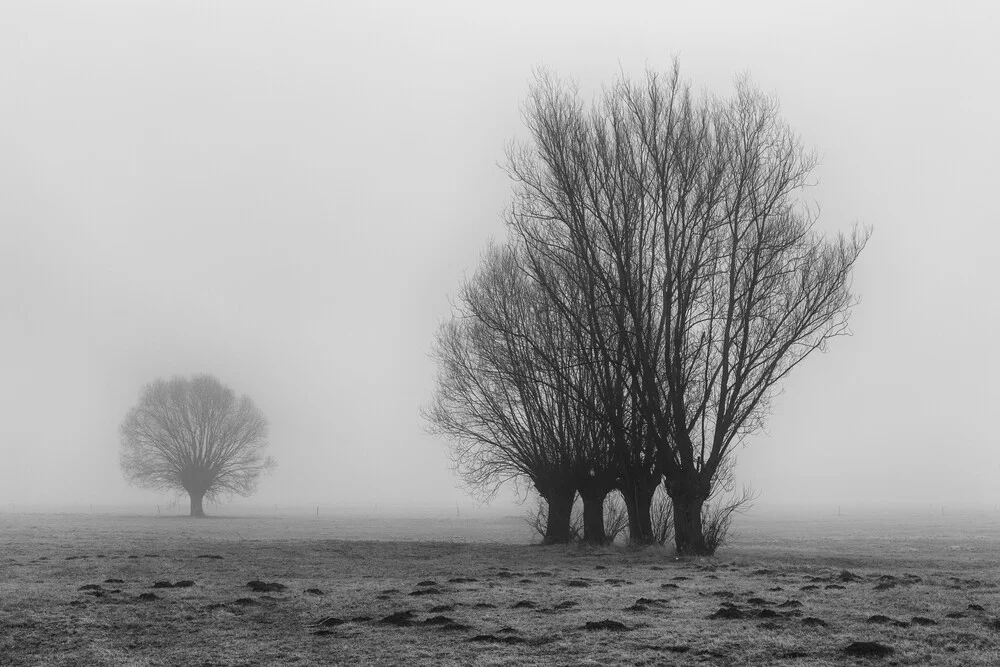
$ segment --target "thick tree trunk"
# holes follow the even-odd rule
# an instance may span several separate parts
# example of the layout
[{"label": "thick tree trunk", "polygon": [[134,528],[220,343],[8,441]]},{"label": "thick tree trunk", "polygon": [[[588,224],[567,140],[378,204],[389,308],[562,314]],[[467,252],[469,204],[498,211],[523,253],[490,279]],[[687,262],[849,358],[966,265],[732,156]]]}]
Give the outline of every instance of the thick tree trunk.
[{"label": "thick tree trunk", "polygon": [[604,523],[604,501],[608,493],[597,491],[580,492],[583,503],[584,529],[584,542],[594,545],[600,545],[607,542]]},{"label": "thick tree trunk", "polygon": [[625,503],[628,516],[629,530],[629,542],[634,545],[649,545],[655,543],[655,536],[653,532],[650,512],[652,498],[656,487],[655,483],[649,490],[642,485],[633,485],[620,489]]},{"label": "thick tree trunk", "polygon": [[573,504],[575,499],[576,491],[571,487],[561,487],[553,489],[538,490],[546,500],[548,508],[546,530],[543,540],[543,544],[557,544],[570,542],[571,537],[570,530],[570,522]]},{"label": "thick tree trunk", "polygon": [[201,518],[205,517],[203,506],[204,491],[189,491],[190,501],[190,517],[194,517]]},{"label": "thick tree trunk", "polygon": [[697,495],[679,495],[673,498],[675,541],[677,553],[683,555],[712,555],[705,543],[702,521],[702,511],[704,503],[704,499]]}]

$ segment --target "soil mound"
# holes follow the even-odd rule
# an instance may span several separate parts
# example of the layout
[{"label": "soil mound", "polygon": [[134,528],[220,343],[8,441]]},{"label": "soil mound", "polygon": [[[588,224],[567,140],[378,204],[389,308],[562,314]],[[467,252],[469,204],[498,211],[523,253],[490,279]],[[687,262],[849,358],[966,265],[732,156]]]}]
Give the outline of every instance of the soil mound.
[{"label": "soil mound", "polygon": [[742,619],[746,616],[740,609],[734,606],[726,606],[719,609],[708,618],[713,619],[725,619],[729,620]]},{"label": "soil mound", "polygon": [[246,586],[254,592],[279,592],[285,590],[286,586],[280,583],[274,582],[265,582],[258,580],[254,580],[247,583]]},{"label": "soil mound", "polygon": [[627,631],[629,628],[624,624],[620,622],[608,619],[599,621],[587,622],[584,627],[589,631],[598,631],[602,630],[611,631]]},{"label": "soil mound", "polygon": [[891,647],[877,642],[864,641],[860,642],[856,641],[845,647],[844,652],[851,656],[862,657],[874,657],[876,658],[890,656],[894,651]]},{"label": "soil mound", "polygon": [[384,617],[379,623],[397,626],[407,626],[413,624],[413,611],[399,611]]}]

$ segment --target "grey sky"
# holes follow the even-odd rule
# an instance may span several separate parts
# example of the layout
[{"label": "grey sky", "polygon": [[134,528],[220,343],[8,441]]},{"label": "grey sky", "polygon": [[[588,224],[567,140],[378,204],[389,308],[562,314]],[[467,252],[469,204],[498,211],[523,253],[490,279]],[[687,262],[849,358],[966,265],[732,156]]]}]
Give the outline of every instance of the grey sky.
[{"label": "grey sky", "polygon": [[996,190],[1000,177],[999,12],[989,3],[751,3],[463,2],[5,2],[0,10],[0,441],[0,502],[121,502],[156,497],[124,486],[117,465],[117,426],[145,383],[158,376],[206,371],[253,398],[270,418],[277,472],[263,482],[258,498],[264,503],[450,503],[467,498],[448,470],[444,443],[424,435],[418,409],[431,395],[435,370],[428,353],[435,328],[487,240],[500,237],[509,184],[498,166],[507,140],[525,137],[518,109],[535,65],[578,80],[587,95],[619,73],[669,68],[673,54],[698,88],[725,95],[742,71],[780,99],[786,119],[824,156],[809,196],[822,208],[821,226],[847,230],[856,220],[875,227],[854,279],[863,299],[851,322],[855,334],[795,370],[764,434],[739,453],[739,473],[773,503],[909,500],[1000,501],[1000,450],[990,416],[995,412],[1000,324]]}]

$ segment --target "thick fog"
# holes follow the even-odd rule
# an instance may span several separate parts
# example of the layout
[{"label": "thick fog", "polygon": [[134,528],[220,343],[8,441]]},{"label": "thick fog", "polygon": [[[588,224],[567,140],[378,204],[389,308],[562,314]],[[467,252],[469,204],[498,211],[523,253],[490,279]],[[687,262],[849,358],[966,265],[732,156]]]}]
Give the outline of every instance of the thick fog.
[{"label": "thick fog", "polygon": [[766,503],[999,502],[1000,449],[992,422],[997,400],[1000,262],[996,199],[1000,170],[998,10],[987,4],[849,3],[663,3],[271,2],[4,2],[0,31],[0,503],[155,503],[168,495],[126,487],[118,466],[118,426],[144,384],[158,377],[206,372],[253,398],[271,421],[270,452],[280,464],[253,500],[265,505],[450,506],[471,501],[449,469],[445,443],[426,434],[418,409],[430,399],[436,371],[428,350],[463,276],[472,273],[487,240],[505,236],[501,218],[511,187],[501,168],[506,141],[526,138],[519,108],[536,65],[576,79],[588,98],[619,74],[669,68],[674,55],[697,89],[724,95],[743,71],[781,100],[784,117],[823,158],[807,197],[821,208],[821,228],[847,231],[856,221],[875,230],[854,274],[854,287],[863,298],[850,323],[854,333],[796,368],[774,405],[768,429],[739,452],[738,479],[752,482]]}]

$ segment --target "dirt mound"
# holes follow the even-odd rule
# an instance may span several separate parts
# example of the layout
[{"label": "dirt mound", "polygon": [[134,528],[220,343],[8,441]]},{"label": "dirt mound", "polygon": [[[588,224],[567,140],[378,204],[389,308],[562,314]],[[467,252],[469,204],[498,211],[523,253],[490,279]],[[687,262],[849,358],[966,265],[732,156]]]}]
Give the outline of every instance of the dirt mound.
[{"label": "dirt mound", "polygon": [[442,593],[441,589],[434,587],[426,587],[410,592],[409,595],[412,596],[437,595]]},{"label": "dirt mound", "polygon": [[208,559],[219,560],[223,559],[223,556],[219,555],[209,554],[197,555],[196,558],[204,559]]},{"label": "dirt mound", "polygon": [[806,617],[802,619],[802,624],[808,627],[825,627],[828,625],[826,621],[815,617]]},{"label": "dirt mound", "polygon": [[860,642],[856,641],[844,648],[844,652],[851,656],[862,657],[885,657],[892,654],[894,651],[891,647],[877,642],[865,641]]},{"label": "dirt mound", "polygon": [[436,581],[432,580],[424,580],[417,583],[416,586],[421,587],[435,587],[438,585]]},{"label": "dirt mound", "polygon": [[887,616],[881,614],[877,614],[869,617],[865,622],[876,624],[887,624],[893,622],[893,619]]},{"label": "dirt mound", "polygon": [[320,589],[316,588],[309,588],[304,591],[305,595],[306,594],[317,596],[322,596],[326,594]]},{"label": "dirt mound", "polygon": [[798,608],[803,606],[801,602],[797,600],[790,599],[778,605],[778,607],[783,608]]},{"label": "dirt mound", "polygon": [[186,588],[193,587],[196,583],[192,580],[182,580],[174,583],[174,588]]},{"label": "dirt mound", "polygon": [[569,587],[584,588],[591,586],[588,581],[580,579],[575,579],[573,580],[568,580],[565,585]]},{"label": "dirt mound", "polygon": [[152,588],[157,589],[173,588],[174,584],[169,581],[156,581],[152,586]]},{"label": "dirt mound", "polygon": [[724,606],[719,609],[708,618],[713,619],[723,619],[732,620],[745,618],[745,614],[737,607],[733,606]]},{"label": "dirt mound", "polygon": [[479,579],[468,577],[456,577],[448,579],[448,583],[470,583],[477,582]]},{"label": "dirt mound", "polygon": [[437,613],[450,611],[454,611],[456,605],[452,604],[448,604],[444,605],[438,605],[431,607],[429,611],[433,613]]},{"label": "dirt mound", "polygon": [[279,592],[285,590],[286,586],[283,584],[275,582],[265,582],[258,580],[254,580],[247,583],[246,586],[254,592]]},{"label": "dirt mound", "polygon": [[603,630],[610,631],[626,631],[630,629],[624,624],[618,621],[607,619],[599,621],[586,622],[584,628],[589,631],[599,631]]},{"label": "dirt mound", "polygon": [[138,599],[145,601],[150,601],[159,599],[158,596],[153,593],[143,593],[138,596]]},{"label": "dirt mound", "polygon": [[481,634],[470,638],[468,641],[473,642],[512,644],[522,644],[526,642],[523,638],[515,636],[505,636],[499,637],[492,634]]},{"label": "dirt mound", "polygon": [[109,578],[104,581],[104,583],[112,584],[116,584],[125,583],[124,580],[116,578]]},{"label": "dirt mound", "polygon": [[407,610],[405,611],[399,611],[384,617],[379,622],[383,624],[398,626],[407,626],[413,624],[413,612]]},{"label": "dirt mound", "polygon": [[511,607],[514,609],[520,609],[524,608],[531,609],[535,608],[537,606],[535,602],[527,600],[521,600],[516,603]]},{"label": "dirt mound", "polygon": [[850,582],[857,581],[862,579],[862,577],[847,570],[842,570],[837,577],[837,579],[843,582]]},{"label": "dirt mound", "polygon": [[471,625],[456,622],[451,622],[439,626],[439,629],[443,631],[461,631],[473,629]]},{"label": "dirt mound", "polygon": [[578,606],[578,602],[574,601],[565,601],[555,604],[554,609],[559,610],[563,610],[572,608]]},{"label": "dirt mound", "polygon": [[454,619],[447,616],[441,615],[437,615],[424,620],[424,625],[444,625],[451,624],[455,623]]},{"label": "dirt mound", "polygon": [[916,616],[911,619],[911,623],[915,625],[924,626],[929,626],[938,625],[937,621],[927,617]]},{"label": "dirt mound", "polygon": [[637,605],[648,605],[659,606],[667,603],[665,600],[653,599],[642,597],[637,599],[635,603]]},{"label": "dirt mound", "polygon": [[81,586],[76,590],[81,591],[98,591],[102,589],[102,586],[98,584],[87,584]]}]

